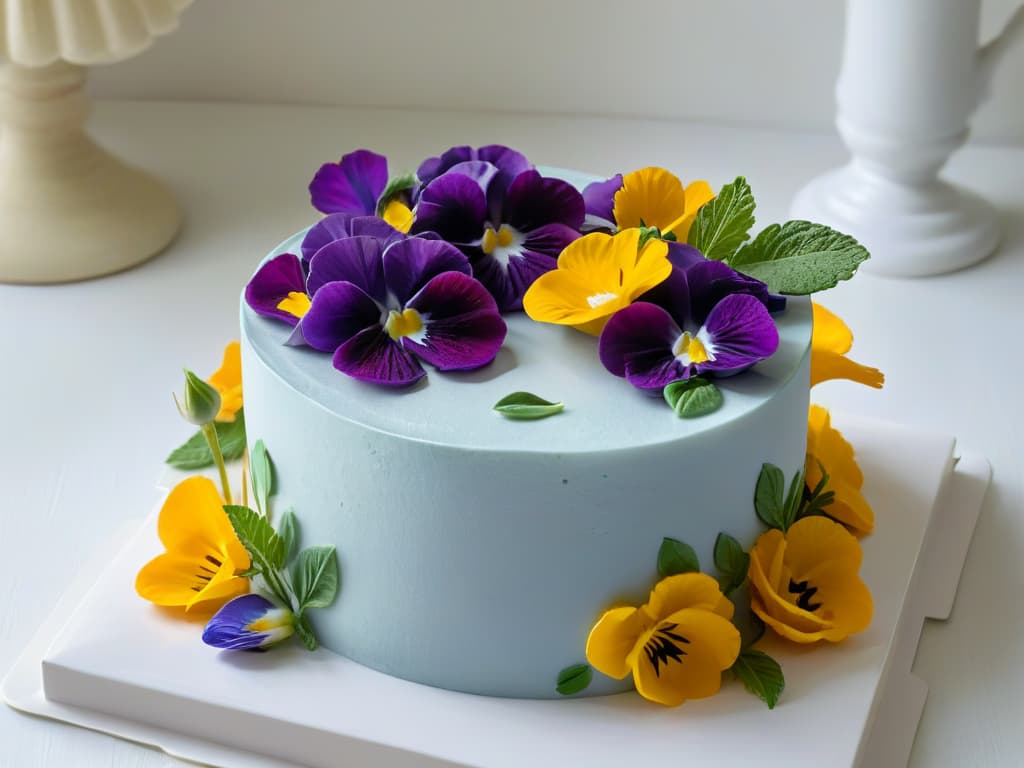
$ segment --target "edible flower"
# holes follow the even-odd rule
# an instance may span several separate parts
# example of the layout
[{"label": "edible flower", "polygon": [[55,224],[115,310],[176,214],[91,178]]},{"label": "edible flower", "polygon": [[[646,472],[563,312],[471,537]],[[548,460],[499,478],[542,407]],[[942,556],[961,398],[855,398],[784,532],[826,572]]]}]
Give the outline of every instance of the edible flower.
[{"label": "edible flower", "polygon": [[312,206],[323,213],[344,212],[354,214],[375,215],[377,202],[388,182],[388,163],[386,157],[365,149],[361,149],[345,155],[336,163],[326,163],[318,170],[309,186]]},{"label": "edible flower", "polygon": [[812,302],[813,322],[811,345],[811,386],[832,379],[848,379],[875,388],[881,388],[884,383],[884,375],[880,370],[857,363],[846,357],[853,344],[853,334],[843,320],[822,305]]},{"label": "edible flower", "polygon": [[646,699],[668,706],[678,706],[688,699],[706,698],[718,692],[721,685],[721,673],[732,666],[739,654],[741,643],[740,634],[731,621],[734,606],[722,593],[717,582],[705,573],[685,573],[667,577],[656,585],[647,603],[640,607],[618,607],[605,612],[591,631],[586,644],[587,661],[597,670],[616,679],[622,679],[632,672],[636,690]]},{"label": "edible flower", "polygon": [[412,233],[435,233],[445,240],[458,246],[468,258],[474,275],[491,293],[502,312],[521,309],[523,294],[536,279],[556,266],[556,259],[566,246],[578,237],[584,216],[584,204],[580,192],[563,180],[543,177],[533,168],[518,170],[520,165],[503,156],[492,162],[478,159],[456,163],[424,186],[417,202]]},{"label": "edible flower", "polygon": [[281,608],[261,595],[253,593],[237,597],[224,605],[210,620],[205,627],[202,638],[206,644],[219,648],[231,650],[248,650],[265,649],[290,637],[294,632],[294,615],[286,608]]},{"label": "edible flower", "polygon": [[306,276],[298,255],[283,253],[262,264],[247,285],[244,293],[247,304],[257,313],[263,316],[281,320],[292,326],[296,325],[309,308],[310,300],[306,292]]},{"label": "edible flower", "polygon": [[684,268],[676,267],[668,280],[645,297],[613,315],[599,338],[599,356],[607,370],[644,390],[661,391],[668,383],[700,374],[732,376],[773,355],[779,344],[778,331],[766,305],[772,299],[763,284],[737,273],[721,261],[699,260]]},{"label": "edible flower", "polygon": [[664,241],[650,239],[641,246],[641,233],[639,229],[629,229],[615,235],[592,233],[572,242],[558,257],[556,269],[542,275],[531,285],[523,299],[524,310],[534,321],[568,325],[593,335],[599,335],[612,315],[667,278],[672,271],[672,265],[666,257],[668,246]]},{"label": "edible flower", "polygon": [[614,231],[634,227],[656,227],[662,235],[680,242],[685,242],[699,208],[715,197],[707,181],[695,181],[685,187],[677,176],[662,168],[646,167],[625,175],[617,175],[603,182],[595,182],[584,189],[587,225],[591,228],[604,228]]},{"label": "edible flower", "polygon": [[335,213],[326,216],[309,229],[301,244],[301,260],[303,269],[307,274],[312,258],[319,249],[337,240],[352,237],[364,236],[377,238],[387,245],[405,238],[404,233],[380,218],[370,215],[356,215],[348,213]]},{"label": "edible flower", "polygon": [[233,422],[243,406],[241,373],[240,342],[232,341],[225,347],[221,366],[206,380],[220,393],[221,403],[220,409],[216,416],[215,420],[219,422]]},{"label": "edible flower", "polygon": [[403,236],[395,241],[367,236],[340,238],[318,249],[311,260],[307,287],[313,299],[299,326],[304,340],[316,350],[333,353],[334,368],[358,380],[395,387],[413,384],[425,375],[420,359],[443,371],[475,369],[492,362],[503,342],[507,330],[493,299],[483,286],[470,276],[470,263],[459,249],[445,241]]},{"label": "edible flower", "polygon": [[249,591],[249,580],[238,575],[250,569],[250,557],[238,539],[223,508],[224,503],[213,482],[206,477],[196,476],[182,481],[171,490],[161,509],[158,519],[158,535],[166,551],[146,564],[137,575],[135,586],[139,596],[158,605],[183,607],[187,610],[197,606],[215,608],[229,599]]},{"label": "edible flower", "polygon": [[811,643],[823,640],[838,642],[850,635],[862,631],[869,625],[873,610],[872,596],[858,574],[862,558],[861,548],[856,538],[841,525],[823,516],[808,516],[795,522],[785,534],[777,529],[771,529],[760,536],[751,551],[749,571],[752,611],[781,636],[798,643]]},{"label": "edible flower", "polygon": [[832,501],[824,508],[825,514],[861,534],[871,533],[874,527],[874,512],[862,494],[863,475],[855,459],[853,447],[840,432],[831,426],[829,411],[820,406],[812,404],[809,411],[805,480],[809,487],[816,488],[826,474],[828,479],[821,492],[834,494]]}]

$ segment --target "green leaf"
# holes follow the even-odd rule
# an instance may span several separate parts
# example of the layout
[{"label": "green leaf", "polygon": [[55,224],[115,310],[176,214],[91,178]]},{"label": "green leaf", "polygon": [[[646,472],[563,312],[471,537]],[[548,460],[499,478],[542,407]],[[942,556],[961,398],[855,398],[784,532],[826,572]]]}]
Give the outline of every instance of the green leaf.
[{"label": "green leaf", "polygon": [[774,708],[785,687],[785,679],[780,665],[773,658],[758,650],[749,649],[741,652],[732,668],[733,672],[742,682],[746,689],[764,701],[770,710]]},{"label": "green leaf", "polygon": [[254,445],[250,455],[250,464],[251,480],[254,498],[258,511],[262,514],[267,515],[268,509],[267,501],[273,493],[273,470],[271,461],[265,445],[262,439],[258,439]]},{"label": "green leaf", "polygon": [[754,505],[757,516],[769,527],[784,530],[784,499],[785,479],[782,470],[772,464],[764,463],[756,483]]},{"label": "green leaf", "polygon": [[174,400],[182,417],[194,425],[201,426],[213,422],[221,407],[221,397],[218,390],[188,369],[184,369],[185,383],[183,399],[179,401],[175,393]]},{"label": "green leaf", "polygon": [[755,201],[746,179],[740,175],[733,183],[724,185],[718,195],[699,209],[688,235],[688,242],[699,250],[709,259],[728,261],[749,237],[749,232],[754,224]]},{"label": "green leaf", "polygon": [[564,408],[564,402],[551,402],[529,392],[515,392],[498,401],[492,408],[506,418],[521,420],[534,420],[548,417],[561,412]]},{"label": "green leaf", "polygon": [[750,557],[735,538],[721,531],[717,536],[714,548],[714,563],[722,574],[721,583],[723,593],[727,596],[737,589],[746,579],[749,566]]},{"label": "green leaf", "polygon": [[659,549],[657,563],[658,574],[662,578],[681,573],[700,572],[699,560],[694,550],[690,545],[672,538],[665,537]]},{"label": "green leaf", "polygon": [[680,418],[695,418],[714,412],[722,405],[723,396],[716,386],[708,380],[700,377],[693,377],[672,382],[665,386],[663,393],[664,398],[669,405]]},{"label": "green leaf", "polygon": [[804,478],[804,472],[801,470],[796,473],[791,480],[784,504],[783,511],[783,521],[784,525],[783,530],[787,530],[794,523],[798,516],[803,499],[803,493],[805,485]]},{"label": "green leaf", "polygon": [[287,509],[282,516],[277,527],[278,535],[283,539],[285,550],[285,561],[290,560],[294,553],[298,542],[298,520],[293,509]]},{"label": "green leaf", "polygon": [[377,202],[376,210],[376,214],[379,218],[383,215],[389,203],[404,192],[417,184],[419,180],[416,174],[412,172],[408,172],[393,177],[389,180]]},{"label": "green leaf", "polygon": [[300,552],[291,570],[293,588],[298,604],[298,611],[300,615],[308,608],[323,608],[328,606],[335,600],[340,584],[338,561],[334,545],[308,548]]},{"label": "green leaf", "polygon": [[[178,469],[193,470],[213,466],[214,460],[207,441],[201,431],[197,431],[189,440],[174,450],[166,460],[167,464]],[[245,450],[246,438],[244,416],[240,409],[233,422],[215,422],[214,425],[221,450],[225,460],[233,460],[241,457]]]},{"label": "green leaf", "polygon": [[861,263],[870,257],[868,251],[852,237],[820,224],[795,219],[782,225],[774,224],[764,230],[750,243],[742,247],[727,263],[735,269],[768,284],[770,291],[788,294],[804,295],[832,288],[840,281],[851,278]]},{"label": "green leaf", "polygon": [[593,676],[593,671],[589,664],[577,664],[565,668],[559,674],[556,689],[558,693],[564,696],[570,696],[586,689],[591,683]]},{"label": "green leaf", "polygon": [[278,571],[285,565],[285,542],[274,530],[267,519],[248,507],[233,505],[225,505],[224,509],[238,538],[249,554],[255,566],[264,571]]},{"label": "green leaf", "polygon": [[746,612],[745,620],[739,620],[739,616],[734,616],[734,623],[740,631],[741,635],[741,649],[745,651],[761,640],[766,631],[766,623],[751,611]]},{"label": "green leaf", "polygon": [[295,633],[304,645],[310,651],[314,651],[318,646],[318,641],[307,619],[303,616],[297,618],[294,624]]}]

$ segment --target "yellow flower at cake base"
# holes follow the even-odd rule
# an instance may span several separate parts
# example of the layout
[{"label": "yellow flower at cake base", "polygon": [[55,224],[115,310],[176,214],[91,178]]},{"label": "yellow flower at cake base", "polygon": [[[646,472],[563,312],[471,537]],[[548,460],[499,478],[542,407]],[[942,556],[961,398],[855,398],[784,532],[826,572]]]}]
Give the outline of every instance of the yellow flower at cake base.
[{"label": "yellow flower at cake base", "polygon": [[219,422],[232,422],[243,405],[241,371],[240,346],[239,341],[232,341],[225,348],[222,363],[219,369],[209,377],[208,383],[216,389],[221,397],[221,407],[215,419]]},{"label": "yellow flower at cake base", "polygon": [[874,527],[874,512],[861,493],[864,480],[863,475],[855,459],[853,447],[840,432],[831,426],[829,412],[823,407],[812,404],[809,411],[805,480],[807,485],[812,489],[818,486],[823,476],[822,469],[829,478],[822,489],[823,493],[832,492],[834,496],[830,504],[824,507],[825,513],[857,532],[865,534],[871,533]]},{"label": "yellow flower at cake base", "polygon": [[640,229],[629,229],[614,235],[593,233],[573,241],[559,256],[556,269],[543,274],[535,280],[524,296],[523,306],[529,317],[536,321],[571,326],[592,335],[599,335],[612,314],[629,305],[637,298],[669,277],[673,266],[667,257],[668,247],[662,240],[650,239],[640,247]]},{"label": "yellow flower at cake base", "polygon": [[837,642],[865,629],[869,624],[874,609],[870,593],[858,574],[862,558],[861,548],[856,538],[841,525],[825,517],[811,516],[800,519],[785,533],[775,528],[761,535],[750,552],[749,573],[752,611],[780,636],[798,643],[812,643],[822,640]]},{"label": "yellow flower at cake base", "polygon": [[657,227],[662,235],[673,234],[678,242],[686,242],[690,228],[700,208],[715,197],[707,181],[696,181],[684,188],[679,178],[665,169],[654,167],[647,167],[622,176],[622,186],[614,195],[612,212],[614,220],[620,230],[632,227]]},{"label": "yellow flower at cake base", "polygon": [[647,699],[668,706],[678,706],[688,699],[705,698],[719,692],[722,672],[732,666],[739,654],[741,642],[739,632],[732,623],[733,605],[722,593],[717,582],[709,576],[699,573],[685,573],[667,577],[658,583],[644,606],[614,608],[604,613],[590,633],[586,648],[587,661],[597,670],[613,678],[622,679],[632,672],[636,690]]},{"label": "yellow flower at cake base", "polygon": [[849,328],[839,317],[823,306],[812,302],[813,316],[813,326],[811,344],[811,386],[832,379],[848,379],[875,388],[882,388],[885,376],[880,370],[857,363],[846,357],[853,344],[853,335]]},{"label": "yellow flower at cake base", "polygon": [[250,557],[238,539],[223,508],[223,501],[212,480],[196,475],[184,480],[171,490],[161,509],[158,520],[158,534],[167,551],[149,562],[138,573],[135,585],[137,593],[146,600],[164,606],[216,608],[232,598],[249,592],[249,579],[237,576],[250,568]]}]

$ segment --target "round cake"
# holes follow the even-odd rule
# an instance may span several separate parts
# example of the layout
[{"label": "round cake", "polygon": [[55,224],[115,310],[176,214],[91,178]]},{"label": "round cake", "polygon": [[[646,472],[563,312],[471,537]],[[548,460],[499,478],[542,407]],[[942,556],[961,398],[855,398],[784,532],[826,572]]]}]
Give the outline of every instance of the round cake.
[{"label": "round cake", "polygon": [[[665,536],[688,542],[709,566],[716,536],[723,531],[743,542],[753,541],[761,529],[753,512],[754,486],[763,463],[774,464],[789,477],[804,467],[809,397],[810,300],[790,296],[785,311],[775,317],[779,335],[778,351],[743,375],[719,380],[723,407],[697,419],[678,419],[661,398],[651,397],[601,368],[595,338],[572,329],[537,323],[522,313],[505,314],[508,333],[495,361],[472,372],[432,373],[412,388],[397,390],[370,385],[339,374],[328,357],[311,349],[286,345],[291,329],[259,315],[242,301],[241,332],[247,430],[250,443],[262,438],[271,451],[277,479],[275,509],[294,508],[302,520],[303,541],[336,543],[343,582],[336,603],[310,617],[323,646],[384,673],[443,688],[493,696],[551,698],[560,669],[582,660],[588,634],[601,612],[616,604],[642,604],[656,578],[656,554]],[[496,401],[520,390],[566,404],[559,415],[536,421],[507,420],[493,411]],[[586,690],[586,696],[628,690],[633,684],[601,677]],[[299,253],[302,232],[270,253]]]}]

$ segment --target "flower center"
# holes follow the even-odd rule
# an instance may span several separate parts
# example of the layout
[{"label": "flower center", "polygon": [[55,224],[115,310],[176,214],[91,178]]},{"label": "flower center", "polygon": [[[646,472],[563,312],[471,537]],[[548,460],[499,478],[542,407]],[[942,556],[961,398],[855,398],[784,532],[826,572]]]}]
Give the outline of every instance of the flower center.
[{"label": "flower center", "polygon": [[705,344],[705,340],[701,338],[701,332],[693,336],[687,332],[683,332],[674,345],[672,350],[675,357],[683,364],[697,364],[714,360],[714,356]]},{"label": "flower center", "polygon": [[418,333],[423,327],[422,316],[414,309],[408,308],[403,311],[391,310],[385,322],[385,329],[391,339],[395,340]]},{"label": "flower center", "polygon": [[498,230],[490,226],[486,226],[481,242],[481,248],[485,254],[497,259],[503,266],[507,266],[510,256],[519,255],[524,238],[518,231],[506,224],[502,224]]},{"label": "flower center", "polygon": [[618,298],[618,294],[610,292],[605,292],[603,293],[598,293],[587,297],[587,302],[591,308],[595,308]]},{"label": "flower center", "polygon": [[311,301],[309,297],[306,293],[302,292],[290,291],[288,295],[277,304],[276,308],[301,319],[306,313],[311,305]]},{"label": "flower center", "polygon": [[790,577],[788,591],[792,594],[799,595],[796,604],[799,608],[812,612],[821,607],[822,602],[814,603],[810,602],[818,590],[818,587],[810,587],[808,581],[796,582]]},{"label": "flower center", "polygon": [[678,625],[674,623],[664,623],[654,631],[644,646],[644,653],[654,669],[655,675],[660,677],[659,665],[663,664],[667,666],[670,661],[682,662],[682,657],[688,653],[679,646],[691,644],[687,638],[675,632]]}]

